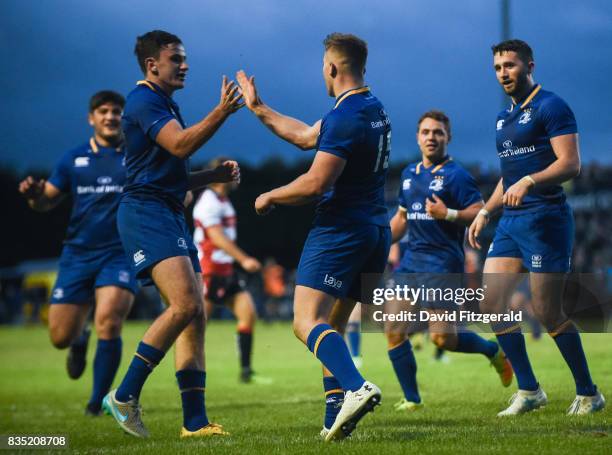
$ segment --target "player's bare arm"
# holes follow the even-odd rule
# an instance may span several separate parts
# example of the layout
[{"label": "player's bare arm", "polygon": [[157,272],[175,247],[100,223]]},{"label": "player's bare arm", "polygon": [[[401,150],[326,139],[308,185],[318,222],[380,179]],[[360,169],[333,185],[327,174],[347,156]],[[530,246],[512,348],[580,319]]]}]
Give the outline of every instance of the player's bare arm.
[{"label": "player's bare arm", "polygon": [[303,150],[310,150],[315,148],[320,128],[321,120],[312,125],[309,125],[297,119],[284,115],[273,110],[262,101],[256,89],[254,76],[247,77],[246,73],[242,69],[236,73],[236,79],[241,88],[245,104],[259,119],[268,128],[276,135]]},{"label": "player's bare arm", "polygon": [[224,234],[223,227],[219,225],[207,227],[206,234],[215,246],[223,250],[239,263],[244,270],[250,273],[258,272],[261,268],[261,263],[256,259],[250,256],[244,251],[233,241]]},{"label": "player's bare arm", "polygon": [[60,203],[64,196],[58,188],[44,179],[36,180],[33,177],[29,176],[19,184],[19,191],[27,201],[30,207],[34,210],[41,212],[49,211],[55,207]]},{"label": "player's bare arm", "polygon": [[494,191],[489,199],[481,209],[477,213],[468,230],[468,240],[470,245],[474,248],[481,249],[481,246],[478,240],[479,235],[486,226],[493,215],[503,207],[503,181],[500,179]]},{"label": "player's bare arm", "polygon": [[391,242],[394,243],[398,242],[405,235],[408,228],[408,223],[406,215],[407,213],[406,209],[400,206],[397,210],[394,216],[391,218],[390,223],[392,238]]},{"label": "player's bare arm", "polygon": [[484,202],[475,203],[461,210],[457,210],[449,209],[441,198],[435,194],[433,194],[432,199],[428,198],[426,200],[426,212],[436,220],[445,220],[465,226],[469,226],[472,222],[480,210],[484,206]]},{"label": "player's bare arm", "polygon": [[255,208],[258,214],[263,215],[269,212],[275,204],[284,205],[302,205],[312,201],[319,197],[332,187],[342,172],[346,163],[344,159],[328,153],[319,151],[316,155],[311,167],[307,173],[303,174],[287,185],[275,189],[267,193],[260,195],[255,202]]},{"label": "player's bare arm", "polygon": [[207,169],[200,171],[189,173],[188,189],[192,190],[204,187],[212,183],[219,183],[240,182],[240,169],[238,163],[235,161],[229,160],[231,161],[226,161],[213,169]]},{"label": "player's bare arm", "polygon": [[514,207],[521,205],[523,199],[530,189],[536,185],[553,185],[560,184],[577,176],[580,171],[580,160],[578,138],[578,134],[567,134],[559,136],[550,139],[551,145],[557,159],[547,167],[541,171],[524,177],[509,188],[506,192],[503,197],[504,204]]},{"label": "player's bare arm", "polygon": [[229,116],[244,106],[239,88],[234,81],[228,81],[226,76],[223,76],[221,88],[221,95],[219,104],[202,120],[189,128],[183,129],[177,120],[173,120],[169,122],[161,129],[156,138],[156,142],[172,154],[183,159],[187,158],[193,154],[209,140]]}]

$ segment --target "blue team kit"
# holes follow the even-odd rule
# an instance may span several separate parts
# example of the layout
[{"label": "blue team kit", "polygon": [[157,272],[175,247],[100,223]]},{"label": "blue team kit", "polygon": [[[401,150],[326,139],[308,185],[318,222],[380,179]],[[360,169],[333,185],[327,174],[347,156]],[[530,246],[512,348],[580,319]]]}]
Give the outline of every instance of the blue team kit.
[{"label": "blue team kit", "polygon": [[61,257],[58,277],[52,293],[51,303],[83,303],[94,298],[94,288],[109,285],[122,287],[134,292],[136,286],[133,274],[122,247],[116,227],[116,215],[120,197],[125,180],[124,154],[122,149],[102,147],[92,138],[89,142],[67,152],[63,155],[48,181],[62,192],[73,196],[73,206]]},{"label": "blue team kit", "polygon": [[379,100],[371,94],[368,87],[348,91],[337,97],[335,107],[322,120],[316,153],[329,153],[344,159],[346,163],[342,173],[333,186],[319,201],[313,226],[305,243],[297,271],[296,284],[319,290],[336,297],[349,297],[361,301],[361,274],[379,274],[383,272],[386,264],[391,238],[388,215],[384,199],[384,187],[390,151],[391,125],[389,118]]},{"label": "blue team kit", "polygon": [[[569,272],[574,235],[573,217],[561,185],[535,185],[525,197],[520,207],[505,207],[494,238],[488,253],[488,257],[512,257],[521,258],[525,267],[532,272]],[[577,133],[577,125],[573,112],[563,100],[553,93],[543,89],[537,84],[526,98],[498,115],[496,126],[496,140],[498,155],[500,159],[504,191],[524,176],[543,170],[557,159],[549,140],[557,136]]]},{"label": "blue team kit", "polygon": [[190,257],[194,270],[199,273],[200,269],[197,252],[183,214],[183,203],[187,190],[189,162],[173,155],[156,143],[155,139],[162,128],[170,121],[175,120],[185,127],[177,104],[156,85],[148,81],[141,81],[133,91],[128,95],[121,123],[126,140],[126,158],[127,178],[118,211],[117,223],[122,243],[128,258],[136,271],[137,278],[148,280],[151,267],[162,260],[170,257],[181,256]]}]

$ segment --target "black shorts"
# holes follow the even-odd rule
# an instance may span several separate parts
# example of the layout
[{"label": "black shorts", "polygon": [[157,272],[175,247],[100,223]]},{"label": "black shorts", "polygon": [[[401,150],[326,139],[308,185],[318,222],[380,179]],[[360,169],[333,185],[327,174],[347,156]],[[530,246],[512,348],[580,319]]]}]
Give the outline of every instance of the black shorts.
[{"label": "black shorts", "polygon": [[245,284],[244,280],[240,279],[234,271],[231,275],[224,276],[216,275],[203,275],[204,292],[205,298],[217,305],[223,305],[226,301],[226,300],[245,290]]}]

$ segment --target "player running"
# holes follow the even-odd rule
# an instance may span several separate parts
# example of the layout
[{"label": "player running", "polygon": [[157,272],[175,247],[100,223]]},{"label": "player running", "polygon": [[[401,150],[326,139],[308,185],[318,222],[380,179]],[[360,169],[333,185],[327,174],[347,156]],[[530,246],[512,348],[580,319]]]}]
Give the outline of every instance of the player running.
[{"label": "player running", "polygon": [[[294,333],[322,363],[327,370],[324,379],[326,395],[344,393],[344,401],[336,418],[323,433],[328,441],[348,436],[362,417],[380,403],[381,393],[377,386],[363,378],[355,366],[342,336],[329,324],[331,312],[343,314],[335,318],[345,324],[356,301],[361,299],[361,273],[382,273],[386,264],[391,236],[384,199],[384,186],[390,151],[391,124],[382,104],[364,84],[367,44],[354,35],[334,33],[324,39],[323,75],[328,94],[336,98],[334,107],[323,119],[312,126],[275,112],[261,101],[257,94],[253,77],[248,78],[242,71],[236,74],[248,108],[276,135],[303,149],[317,149],[316,155],[309,171],[287,185],[260,195],[255,202],[256,211],[263,216],[277,205],[299,205],[318,200],[317,215],[304,247],[297,272],[294,302]],[[341,301],[334,307],[337,298]]]},{"label": "player running", "polygon": [[87,348],[90,331],[86,328],[88,316],[95,302],[94,326],[98,339],[93,368],[93,389],[84,413],[94,416],[100,414],[103,396],[108,393],[120,363],[122,350],[121,328],[132,304],[136,286],[135,279],[122,247],[116,225],[116,216],[121,192],[126,179],[124,147],[120,127],[120,120],[125,101],[120,94],[110,91],[100,91],[92,96],[89,103],[89,123],[93,128],[93,136],[85,143],[65,153],[49,179],[36,181],[30,176],[20,183],[19,189],[34,210],[49,211],[58,205],[67,194],[72,196],[72,211],[59,264],[59,273],[53,290],[49,312],[49,332],[52,344],[59,349],[70,348],[67,360],[68,375],[73,379],[79,378],[85,369]]},{"label": "player running", "polygon": [[[251,360],[254,327],[256,319],[256,310],[251,294],[246,289],[243,281],[239,279],[233,265],[236,261],[246,272],[255,273],[262,269],[258,260],[246,254],[236,243],[236,213],[228,196],[237,186],[236,182],[211,184],[199,197],[193,209],[193,217],[195,226],[194,239],[198,251],[204,284],[204,298],[206,305],[206,313],[211,315],[212,305],[223,305],[230,309],[237,320],[237,337],[241,370],[240,380],[246,383],[250,382],[253,376]],[[228,160],[224,158],[217,158],[210,163],[211,167],[215,168]]]},{"label": "player running", "polygon": [[237,86],[223,78],[220,103],[203,119],[187,129],[177,106],[171,96],[175,91],[183,88],[188,68],[185,50],[179,37],[156,29],[137,38],[135,53],[145,77],[128,96],[122,121],[126,144],[127,181],[119,206],[117,220],[121,240],[138,278],[153,282],[168,305],[167,309],[155,320],[146,332],[120,385],[105,397],[104,405],[124,431],[138,437],[148,437],[148,432],[141,419],[139,397],[146,379],[171,346],[175,343],[175,368],[183,409],[183,426],[180,437],[226,435],[221,426],[208,421],[205,406],[205,388],[204,337],[205,317],[202,286],[197,253],[184,218],[183,207],[187,189],[216,181],[230,181],[236,174],[235,163],[228,163],[226,171],[212,176],[205,172],[190,176],[188,158],[208,140],[230,115],[242,106]]},{"label": "player running", "polygon": [[[576,397],[568,410],[569,415],[589,414],[603,409],[606,401],[592,381],[578,331],[561,307],[565,276],[569,272],[574,236],[573,216],[560,184],[578,176],[580,169],[580,161],[576,120],[569,106],[558,96],[535,83],[533,73],[535,65],[530,45],[520,40],[508,40],[492,47],[496,78],[512,101],[512,105],[497,116],[496,141],[502,176],[493,194],[470,226],[469,239],[472,246],[479,248],[478,237],[494,213],[504,208],[484,266],[487,291],[482,309],[501,314],[508,308],[507,298],[520,279],[520,272],[528,269],[534,314],[553,337],[576,382]],[[508,357],[517,376],[518,390],[510,400],[510,406],[497,415],[502,416],[521,414],[546,405],[547,398],[536,378],[527,355],[524,338],[519,326],[499,325],[493,327],[500,345]]]},{"label": "player running", "polygon": [[[392,242],[397,242],[408,233],[406,248],[395,276],[396,281],[416,280],[413,287],[418,287],[427,282],[436,281],[430,286],[443,288],[460,285],[454,281],[459,275],[453,275],[436,277],[435,274],[463,274],[465,261],[463,245],[466,229],[483,205],[482,197],[472,176],[447,154],[447,146],[451,139],[451,127],[449,118],[442,112],[434,110],[423,114],[418,121],[416,138],[422,155],[422,161],[409,165],[402,171],[399,195],[399,207],[391,220]],[[512,380],[512,368],[496,342],[486,340],[475,333],[464,328],[458,330],[455,324],[440,321],[429,323],[430,336],[434,344],[439,348],[450,351],[483,354],[488,358],[499,375],[503,385],[508,387]],[[394,405],[397,411],[412,411],[423,407],[416,380],[417,365],[405,323],[386,324],[385,333],[388,344],[388,354],[405,397]],[[435,307],[426,311],[436,312]]]}]

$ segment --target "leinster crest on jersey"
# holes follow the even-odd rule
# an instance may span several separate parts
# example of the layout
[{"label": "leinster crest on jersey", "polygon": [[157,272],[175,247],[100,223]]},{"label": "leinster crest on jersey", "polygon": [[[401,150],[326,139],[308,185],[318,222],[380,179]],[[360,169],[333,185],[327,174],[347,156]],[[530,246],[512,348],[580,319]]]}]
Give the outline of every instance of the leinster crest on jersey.
[{"label": "leinster crest on jersey", "polygon": [[529,108],[525,110],[521,115],[518,122],[520,124],[526,124],[531,120],[532,116],[532,110],[533,109]]},{"label": "leinster crest on jersey", "polygon": [[429,189],[435,192],[442,190],[443,186],[443,177],[441,176],[437,176],[430,182],[429,187]]}]

